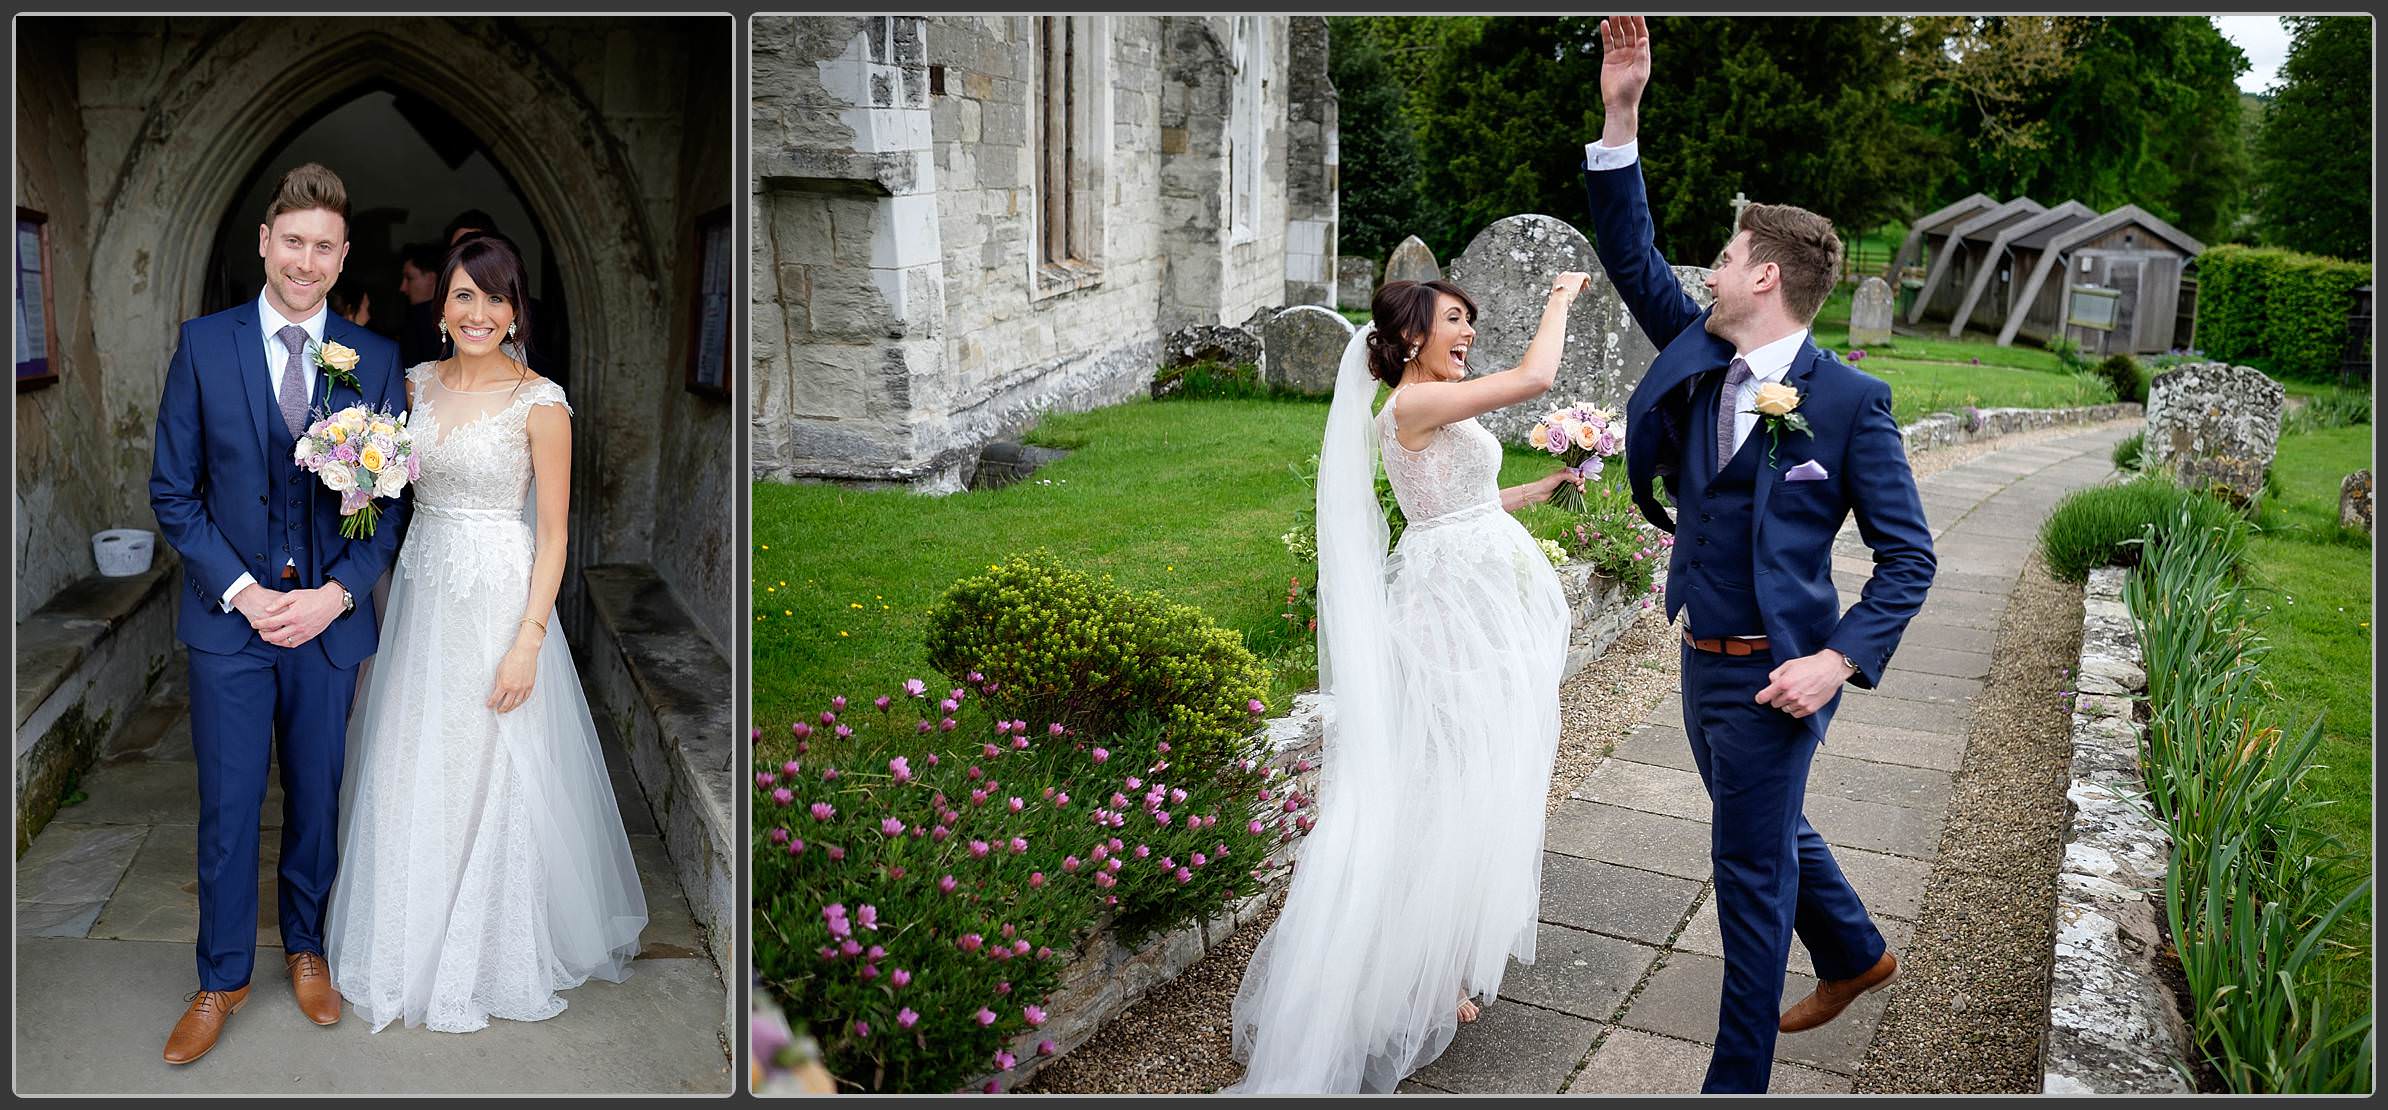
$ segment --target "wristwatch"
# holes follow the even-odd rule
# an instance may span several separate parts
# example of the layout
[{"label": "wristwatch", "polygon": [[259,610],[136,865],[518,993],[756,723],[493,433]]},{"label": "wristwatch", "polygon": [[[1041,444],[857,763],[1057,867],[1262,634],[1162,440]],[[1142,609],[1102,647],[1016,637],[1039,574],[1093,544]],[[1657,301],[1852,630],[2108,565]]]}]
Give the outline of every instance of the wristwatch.
[{"label": "wristwatch", "polygon": [[343,597],[343,616],[355,610],[355,600],[353,595],[345,586],[335,579],[326,579],[330,584],[340,589]]}]

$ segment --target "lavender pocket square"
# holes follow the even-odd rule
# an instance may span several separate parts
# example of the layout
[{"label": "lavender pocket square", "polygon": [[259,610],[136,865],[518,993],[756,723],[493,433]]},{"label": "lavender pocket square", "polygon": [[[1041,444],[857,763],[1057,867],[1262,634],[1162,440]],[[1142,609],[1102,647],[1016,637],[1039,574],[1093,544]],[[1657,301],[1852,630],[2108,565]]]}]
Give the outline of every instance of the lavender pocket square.
[{"label": "lavender pocket square", "polygon": [[1828,479],[1831,474],[1818,462],[1812,459],[1801,463],[1787,471],[1784,477],[1784,481],[1816,481]]}]

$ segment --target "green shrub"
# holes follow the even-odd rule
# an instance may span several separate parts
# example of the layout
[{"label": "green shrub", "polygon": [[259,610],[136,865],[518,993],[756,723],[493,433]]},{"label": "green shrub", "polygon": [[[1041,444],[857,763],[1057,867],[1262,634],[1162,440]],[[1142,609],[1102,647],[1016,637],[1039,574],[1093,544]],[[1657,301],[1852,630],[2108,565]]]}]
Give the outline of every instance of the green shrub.
[{"label": "green shrub", "polygon": [[2138,432],[2117,443],[2112,453],[2112,461],[2119,471],[2136,471],[2141,468],[2144,443],[2144,432]]},{"label": "green shrub", "polygon": [[2281,433],[2285,435],[2372,423],[2372,392],[2367,388],[2334,388],[2314,395],[2284,417]]},{"label": "green shrub", "polygon": [[2254,601],[2233,578],[2242,554],[2232,529],[2202,526],[2190,502],[2145,527],[2146,557],[2124,586],[2149,675],[2149,720],[2141,749],[2149,802],[2173,839],[2164,892],[2167,922],[2189,991],[2197,1050],[2232,1092],[2332,1093],[2367,1090],[2372,1063],[2371,1018],[2346,1002],[2366,995],[2329,949],[2328,936],[2344,915],[2369,900],[2368,861],[2314,831],[2312,813],[2321,802],[2299,787],[2314,763],[2322,733],[2318,723],[2292,736],[2279,727],[2274,696],[2259,667],[2268,647],[2253,630]]},{"label": "green shrub", "polygon": [[2197,336],[2200,346],[2215,358],[2250,364],[2278,376],[2318,379],[2334,376],[2344,353],[2351,291],[2371,280],[2370,265],[2276,249],[2225,244],[2208,249],[2199,259]]},{"label": "green shrub", "polygon": [[2109,384],[2116,401],[2145,404],[2150,380],[2147,373],[2130,354],[2118,353],[2105,358],[2097,366],[2097,371]]},{"label": "green shrub", "polygon": [[2069,338],[2060,335],[2047,340],[2046,349],[2057,356],[2062,370],[2077,374],[2092,370],[2092,365],[2084,353],[2081,344]]},{"label": "green shrub", "polygon": [[2063,403],[2056,407],[2088,407],[2113,403],[2118,399],[2114,386],[2106,376],[2094,368],[2076,369],[2071,375],[2069,395],[2062,399]]},{"label": "green shrub", "polygon": [[2223,537],[2218,541],[2232,556],[2229,564],[2235,568],[2247,542],[2247,524],[2231,507],[2208,494],[2185,490],[2163,475],[2151,473],[2118,485],[2095,487],[2074,492],[2059,502],[2041,526],[2039,540],[2043,557],[2054,577],[2070,582],[2084,582],[2090,569],[2107,565],[2137,565],[2143,556],[2143,535],[2153,526],[2157,544],[2165,542],[2182,523],[2199,531],[2214,530]]},{"label": "green shrub", "polygon": [[1269,676],[1235,632],[1218,626],[1200,611],[1155,593],[1132,593],[1069,567],[1042,550],[1013,556],[977,576],[958,581],[928,613],[927,654],[931,663],[948,674],[981,671],[997,686],[988,696],[999,714],[1039,722],[1059,722],[1076,733],[1107,736],[1122,732],[1137,711],[1156,714],[1161,739],[1174,745],[1176,760],[1203,771],[1237,755],[1240,741],[1253,729],[1252,710],[1267,695]]}]

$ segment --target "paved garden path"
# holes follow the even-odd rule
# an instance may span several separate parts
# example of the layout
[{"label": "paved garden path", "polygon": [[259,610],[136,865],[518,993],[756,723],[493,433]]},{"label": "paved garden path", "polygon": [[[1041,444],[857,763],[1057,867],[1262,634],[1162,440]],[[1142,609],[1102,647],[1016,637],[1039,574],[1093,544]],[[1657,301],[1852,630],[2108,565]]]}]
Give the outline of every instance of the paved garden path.
[{"label": "paved garden path", "polygon": [[[1708,855],[1710,806],[1690,756],[1677,699],[1667,696],[1560,805],[1547,828],[1542,916],[1536,965],[1510,968],[1498,1000],[1435,1063],[1415,1074],[1403,1090],[1462,1093],[1656,1093],[1697,1091],[1711,1053],[1723,967]],[[1942,836],[1945,812],[2006,602],[2045,515],[2064,494],[2110,476],[2110,451],[2133,427],[2112,425],[1989,453],[1919,482],[1940,562],[1936,581],[1875,693],[1849,688],[1811,770],[1805,809],[1896,951],[1908,943]],[[1780,1092],[1850,1092],[1896,981],[1822,1028],[1779,1038],[1772,1090]],[[1854,603],[1872,563],[1853,525],[1838,538],[1832,562],[1844,605]],[[1806,952],[1793,943],[1785,1004],[1816,985]]]},{"label": "paved garden path", "polygon": [[732,1077],[724,1046],[726,995],[643,800],[609,732],[606,753],[650,912],[642,951],[625,983],[594,981],[564,994],[569,1008],[544,1022],[497,1021],[470,1035],[441,1034],[396,1023],[375,1034],[352,1010],[336,1026],[317,1028],[298,1012],[283,965],[274,899],[281,803],[279,784],[270,788],[261,814],[258,944],[251,994],[208,1056],[178,1069],[160,1058],[165,1040],[195,987],[197,792],[182,657],[171,659],[154,695],[81,782],[88,799],[60,810],[17,863],[14,1067],[17,1093],[726,1092]]}]

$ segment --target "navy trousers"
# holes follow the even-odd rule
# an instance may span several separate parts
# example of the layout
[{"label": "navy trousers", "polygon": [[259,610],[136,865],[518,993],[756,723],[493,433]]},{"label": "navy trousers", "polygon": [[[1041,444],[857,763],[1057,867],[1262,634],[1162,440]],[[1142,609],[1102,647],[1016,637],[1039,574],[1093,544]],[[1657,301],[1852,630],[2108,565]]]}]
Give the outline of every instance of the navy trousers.
[{"label": "navy trousers", "polygon": [[[1695,761],[1712,803],[1712,865],[1725,965],[1716,1044],[1702,1092],[1765,1092],[1773,1059],[1791,941],[1795,931],[1823,979],[1854,978],[1880,959],[1886,944],[1821,838],[1802,816],[1802,798],[1818,740],[1803,721],[1754,700],[1780,661],[1769,651],[1735,658],[1685,647],[1682,666],[1684,725]],[[1838,699],[1818,714],[1828,717]]]},{"label": "navy trousers", "polygon": [[197,966],[202,990],[230,991],[246,985],[251,977],[258,919],[260,823],[271,758],[277,751],[284,797],[277,900],[280,934],[286,953],[323,952],[322,923],[338,860],[337,825],[348,716],[357,677],[357,669],[334,667],[316,640],[290,650],[274,646],[253,635],[240,650],[227,654],[189,651],[191,713],[200,802],[197,856],[199,915]]}]

